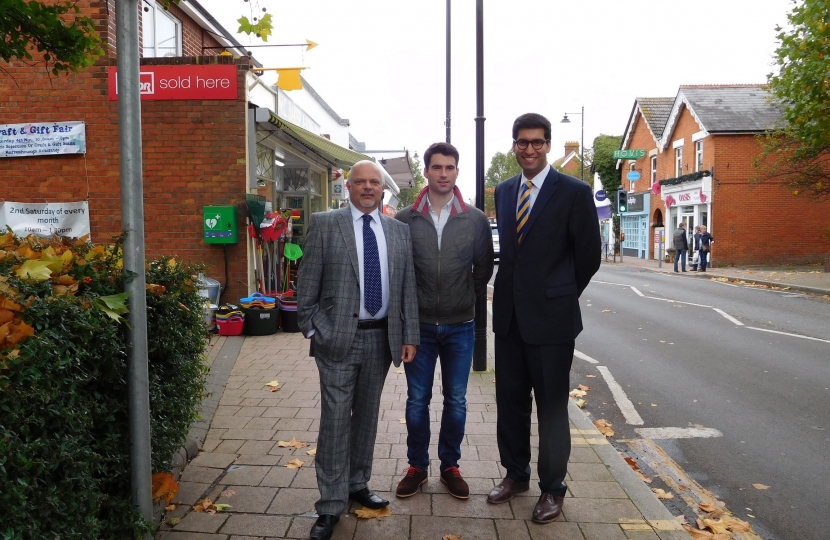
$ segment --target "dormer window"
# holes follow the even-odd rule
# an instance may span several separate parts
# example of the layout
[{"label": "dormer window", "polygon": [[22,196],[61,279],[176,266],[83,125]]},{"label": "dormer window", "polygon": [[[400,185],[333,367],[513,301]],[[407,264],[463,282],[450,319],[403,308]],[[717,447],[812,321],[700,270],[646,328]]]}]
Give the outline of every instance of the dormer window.
[{"label": "dormer window", "polygon": [[182,26],[180,21],[174,17],[160,5],[155,2],[144,0],[143,5],[142,23],[143,45],[143,57],[177,57],[182,55]]}]

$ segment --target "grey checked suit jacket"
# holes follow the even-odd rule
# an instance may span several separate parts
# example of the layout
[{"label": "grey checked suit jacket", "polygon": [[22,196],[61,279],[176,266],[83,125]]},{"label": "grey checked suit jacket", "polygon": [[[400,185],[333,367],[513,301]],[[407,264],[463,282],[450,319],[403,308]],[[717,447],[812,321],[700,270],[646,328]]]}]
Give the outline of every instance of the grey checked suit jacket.
[{"label": "grey checked suit jacket", "polygon": [[[357,330],[360,305],[359,266],[351,210],[347,207],[332,211],[316,213],[311,216],[298,276],[298,320],[301,331],[307,336],[311,330],[315,331],[312,341],[313,352],[333,361],[343,359],[349,350]],[[391,356],[396,366],[400,365],[402,344],[420,345],[417,296],[409,226],[381,214],[381,222],[387,245],[389,281],[388,336]]]}]

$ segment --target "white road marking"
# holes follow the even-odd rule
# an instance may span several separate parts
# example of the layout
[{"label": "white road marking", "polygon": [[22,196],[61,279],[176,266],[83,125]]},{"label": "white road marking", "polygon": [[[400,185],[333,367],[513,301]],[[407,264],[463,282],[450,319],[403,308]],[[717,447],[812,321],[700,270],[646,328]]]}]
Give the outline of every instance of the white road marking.
[{"label": "white road marking", "polygon": [[794,337],[798,338],[830,343],[830,340],[828,340],[807,336],[790,333],[760,328],[752,327],[745,327],[748,329],[772,333]]},{"label": "white road marking", "polygon": [[710,438],[721,437],[724,435],[719,430],[712,428],[690,428],[668,427],[662,428],[638,428],[634,430],[643,437],[649,439],[674,439],[697,438]]},{"label": "white road marking", "polygon": [[596,366],[601,373],[613,395],[621,412],[625,418],[627,423],[631,425],[643,425],[644,422],[636,410],[633,404],[628,398],[621,386],[617,383],[607,367],[603,366]]},{"label": "white road marking", "polygon": [[739,326],[744,326],[744,323],[741,322],[730,315],[728,314],[724,311],[718,308],[713,308],[713,310],[717,312],[723,316],[725,318],[730,321]]},{"label": "white road marking", "polygon": [[637,294],[642,297],[646,296],[635,287],[633,286],[629,286],[631,290],[632,290]]},{"label": "white road marking", "polygon": [[598,361],[587,355],[577,350],[574,350],[574,356],[581,359],[593,364],[597,364],[599,362]]}]

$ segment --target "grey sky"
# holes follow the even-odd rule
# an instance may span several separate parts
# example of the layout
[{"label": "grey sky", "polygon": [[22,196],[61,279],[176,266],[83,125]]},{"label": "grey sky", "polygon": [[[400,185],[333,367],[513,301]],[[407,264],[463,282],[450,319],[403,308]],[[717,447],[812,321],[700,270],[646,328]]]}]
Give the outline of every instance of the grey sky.
[{"label": "grey sky", "polygon": [[[570,124],[559,124],[563,113],[585,109],[585,141],[588,148],[597,134],[623,134],[635,97],[674,97],[680,84],[764,83],[772,67],[776,25],[784,25],[792,0],[697,0],[691,3],[674,0],[585,0],[570,2],[543,0],[485,0],[484,9],[485,171],[494,152],[510,150],[512,120],[521,113],[534,111],[546,115],[553,123],[551,160],[561,156],[565,140],[580,140],[580,116],[572,115]],[[256,57],[268,67],[306,65],[303,75],[340,116],[351,120],[351,133],[371,149],[408,148],[422,153],[429,144],[445,139],[445,0],[400,1],[380,0],[307,0],[290,2],[283,0],[199,0],[228,30],[236,31],[238,16],[266,7],[276,22],[269,43],[300,43],[309,38],[321,46],[306,53],[302,48],[254,49]],[[452,142],[461,152],[459,186],[466,199],[474,195],[475,151],[475,0],[452,1]],[[241,34],[240,43],[253,44],[260,41]]]}]

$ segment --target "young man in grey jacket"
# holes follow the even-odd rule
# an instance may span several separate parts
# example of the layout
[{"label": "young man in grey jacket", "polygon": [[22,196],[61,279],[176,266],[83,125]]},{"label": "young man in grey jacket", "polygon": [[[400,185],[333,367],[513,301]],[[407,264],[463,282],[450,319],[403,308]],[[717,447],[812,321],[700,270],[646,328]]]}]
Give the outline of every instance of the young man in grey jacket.
[{"label": "young man in grey jacket", "polygon": [[460,445],[464,435],[466,418],[466,393],[474,346],[474,323],[476,296],[484,293],[494,268],[493,245],[491,227],[483,212],[466,205],[456,184],[459,153],[450,143],[434,143],[424,153],[425,173],[428,184],[421,192],[413,205],[399,212],[395,218],[409,225],[412,240],[418,298],[421,342],[414,361],[405,365],[408,388],[406,411],[408,458],[409,466],[397,487],[396,495],[401,498],[415,495],[428,478],[430,430],[429,404],[431,399],[436,362],[440,356],[444,400],[438,444],[441,480],[452,496],[463,499],[469,498],[469,488],[459,472]]}]

